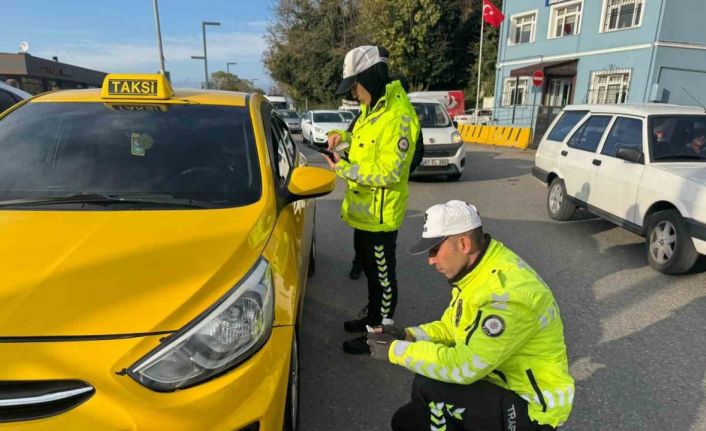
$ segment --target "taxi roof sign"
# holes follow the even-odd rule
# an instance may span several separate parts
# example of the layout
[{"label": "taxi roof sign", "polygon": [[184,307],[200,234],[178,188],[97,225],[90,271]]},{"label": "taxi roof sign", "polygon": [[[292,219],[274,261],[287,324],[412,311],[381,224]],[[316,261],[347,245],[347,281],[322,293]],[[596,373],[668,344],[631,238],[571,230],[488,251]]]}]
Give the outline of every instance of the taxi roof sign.
[{"label": "taxi roof sign", "polygon": [[171,98],[174,94],[170,83],[166,76],[161,74],[108,74],[104,80],[101,93],[103,99],[137,99],[162,100]]}]

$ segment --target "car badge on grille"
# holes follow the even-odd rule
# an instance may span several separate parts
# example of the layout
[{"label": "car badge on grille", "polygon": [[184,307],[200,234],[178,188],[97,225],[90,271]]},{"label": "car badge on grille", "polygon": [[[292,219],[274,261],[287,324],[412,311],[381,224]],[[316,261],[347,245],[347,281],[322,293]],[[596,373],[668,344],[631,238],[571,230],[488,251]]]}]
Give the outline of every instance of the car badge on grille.
[{"label": "car badge on grille", "polygon": [[435,144],[435,139],[431,138],[430,137],[429,142],[433,144],[434,142]]}]

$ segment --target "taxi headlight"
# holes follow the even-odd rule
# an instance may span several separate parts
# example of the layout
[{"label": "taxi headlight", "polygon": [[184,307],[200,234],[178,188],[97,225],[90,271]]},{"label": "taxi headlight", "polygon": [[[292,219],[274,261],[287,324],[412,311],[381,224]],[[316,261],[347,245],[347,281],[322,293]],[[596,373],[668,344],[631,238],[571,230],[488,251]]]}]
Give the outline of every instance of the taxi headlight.
[{"label": "taxi headlight", "polygon": [[325,130],[324,129],[319,127],[316,127],[314,128],[315,132],[323,134],[325,133]]},{"label": "taxi headlight", "polygon": [[213,306],[131,367],[128,372],[131,377],[143,385],[155,391],[165,392],[192,386],[214,377],[230,369],[255,353],[265,342],[271,333],[274,315],[274,296],[272,276],[269,263],[262,257],[246,277]]},{"label": "taxi headlight", "polygon": [[459,132],[455,131],[451,134],[452,143],[455,144],[459,144],[463,142],[462,138]]}]

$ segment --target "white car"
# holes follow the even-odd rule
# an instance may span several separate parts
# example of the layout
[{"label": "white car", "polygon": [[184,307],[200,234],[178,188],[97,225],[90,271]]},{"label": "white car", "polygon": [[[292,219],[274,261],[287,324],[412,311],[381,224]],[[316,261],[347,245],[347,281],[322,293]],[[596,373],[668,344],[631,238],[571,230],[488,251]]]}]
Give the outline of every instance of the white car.
[{"label": "white car", "polygon": [[462,176],[466,161],[466,150],[461,136],[442,104],[433,99],[411,96],[410,100],[418,116],[422,130],[424,146],[424,154],[423,159],[412,175],[413,177],[428,176],[444,176],[448,179],[453,181],[457,180]]},{"label": "white car", "polygon": [[282,117],[286,124],[291,134],[296,134],[301,133],[301,119],[299,115],[296,111],[290,110],[280,110],[279,113]]},{"label": "white car", "polygon": [[0,83],[0,114],[4,111],[15,104],[21,101],[31,97],[32,95],[22,90],[1,82]]},{"label": "white car", "polygon": [[327,138],[326,133],[334,129],[340,129],[345,130],[349,127],[350,121],[346,121],[340,111],[332,110],[314,110],[306,113],[302,119],[301,124],[301,128],[303,139],[305,144],[314,145],[324,147],[327,145]]},{"label": "white car", "polygon": [[479,109],[477,117],[475,114],[475,109],[471,109],[464,111],[464,115],[456,115],[453,119],[457,122],[472,124],[478,124],[485,125],[491,123],[493,119],[493,113],[492,109]]},{"label": "white car", "polygon": [[547,208],[550,217],[557,220],[569,220],[578,206],[636,233],[646,237],[646,253],[649,264],[656,270],[670,274],[689,272],[701,254],[706,254],[706,112],[700,108],[661,104],[623,105],[568,105],[554,121],[542,139],[536,153],[533,174],[548,187]]}]

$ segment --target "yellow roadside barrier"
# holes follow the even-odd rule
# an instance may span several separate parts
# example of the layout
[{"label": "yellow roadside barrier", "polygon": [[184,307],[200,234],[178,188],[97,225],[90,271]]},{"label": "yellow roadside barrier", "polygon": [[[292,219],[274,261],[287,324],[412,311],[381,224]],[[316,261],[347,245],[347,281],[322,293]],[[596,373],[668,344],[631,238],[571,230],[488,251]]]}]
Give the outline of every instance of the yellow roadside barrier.
[{"label": "yellow roadside barrier", "polygon": [[531,128],[526,128],[503,126],[483,125],[459,124],[459,131],[464,142],[469,143],[492,145],[524,149],[528,148],[531,142]]}]

